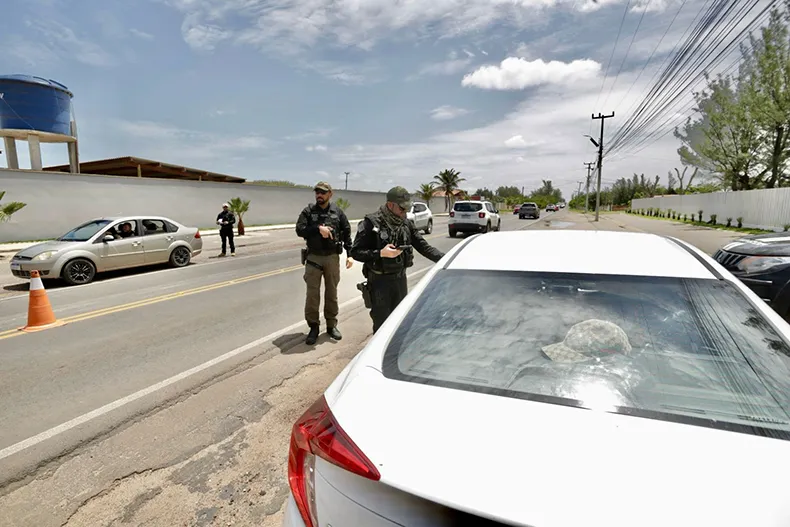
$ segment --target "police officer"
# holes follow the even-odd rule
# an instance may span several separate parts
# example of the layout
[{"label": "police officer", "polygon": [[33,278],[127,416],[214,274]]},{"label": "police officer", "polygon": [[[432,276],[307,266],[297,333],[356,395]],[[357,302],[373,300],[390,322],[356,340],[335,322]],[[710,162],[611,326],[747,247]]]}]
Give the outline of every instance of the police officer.
[{"label": "police officer", "polygon": [[221,258],[226,256],[227,243],[230,245],[231,256],[235,256],[235,250],[233,226],[235,223],[235,215],[229,209],[228,203],[224,203],[222,206],[222,210],[217,217],[217,223],[220,227],[219,232],[221,239],[222,246],[220,256]]},{"label": "police officer", "polygon": [[377,211],[368,215],[359,223],[358,230],[351,251],[351,256],[356,260],[364,263],[363,274],[367,280],[367,288],[370,295],[370,315],[373,321],[374,334],[408,293],[406,269],[413,265],[413,252],[412,247],[425,257],[434,262],[438,262],[445,254],[429,244],[406,218],[407,211],[411,208],[411,196],[405,188],[398,186],[389,190],[386,198],[387,202]]},{"label": "police officer", "polygon": [[333,194],[331,186],[325,182],[320,182],[314,186],[315,204],[307,206],[301,213],[296,224],[296,234],[306,240],[307,247],[303,251],[302,261],[305,266],[304,280],[307,286],[305,308],[305,317],[310,329],[305,342],[309,345],[315,344],[319,334],[319,317],[321,280],[324,279],[324,315],[327,325],[327,334],[336,341],[343,338],[337,327],[337,318],[339,311],[337,289],[340,279],[340,255],[344,249],[347,255],[345,268],[350,268],[354,262],[349,256],[351,248],[351,230],[349,222],[342,209],[330,202]]}]

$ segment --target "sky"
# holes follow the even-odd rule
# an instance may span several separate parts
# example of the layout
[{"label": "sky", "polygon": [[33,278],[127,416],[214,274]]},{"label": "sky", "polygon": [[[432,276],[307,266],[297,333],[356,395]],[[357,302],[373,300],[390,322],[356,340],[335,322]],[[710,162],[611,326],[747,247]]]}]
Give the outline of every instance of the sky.
[{"label": "sky", "polygon": [[[529,191],[549,179],[569,198],[588,174],[583,163],[595,161],[596,149],[584,135],[599,135],[601,122],[591,120],[592,113],[616,114],[605,122],[605,142],[648,92],[657,72],[706,1],[700,0],[629,0],[237,0],[6,0],[0,18],[0,74],[28,74],[56,80],[71,89],[79,136],[81,161],[123,156],[136,156],[258,180],[286,180],[309,185],[323,179],[342,189],[349,171],[349,189],[381,191],[398,184],[414,190],[445,168],[460,170],[466,189],[515,185]],[[604,159],[603,185],[636,173],[664,176],[679,164],[676,141],[671,132],[639,152]],[[43,145],[44,165],[67,164],[66,145]],[[17,145],[22,168],[30,167],[24,142]]]}]

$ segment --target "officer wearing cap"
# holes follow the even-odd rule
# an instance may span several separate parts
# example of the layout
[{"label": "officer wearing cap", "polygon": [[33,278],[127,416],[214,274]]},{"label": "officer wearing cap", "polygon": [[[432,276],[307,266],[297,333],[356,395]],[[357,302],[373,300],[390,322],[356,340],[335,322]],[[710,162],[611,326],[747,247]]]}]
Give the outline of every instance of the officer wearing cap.
[{"label": "officer wearing cap", "polygon": [[352,258],[363,263],[363,274],[368,281],[363,287],[369,295],[371,316],[374,334],[408,293],[406,269],[413,265],[413,248],[425,257],[434,262],[438,262],[445,254],[429,244],[406,218],[407,211],[411,208],[411,195],[405,188],[399,186],[391,189],[387,192],[386,202],[379,210],[366,216],[358,225],[358,231],[351,249]]},{"label": "officer wearing cap", "polygon": [[220,256],[225,258],[228,242],[230,246],[231,256],[235,256],[235,250],[233,226],[235,223],[235,215],[229,209],[229,204],[225,202],[222,206],[222,210],[217,217],[217,223],[220,227],[219,232],[222,244]]},{"label": "officer wearing cap", "polygon": [[309,345],[315,344],[319,334],[319,317],[321,280],[324,279],[324,317],[326,321],[328,334],[332,339],[339,340],[343,337],[337,327],[337,319],[339,311],[337,288],[340,280],[340,254],[345,250],[347,255],[345,268],[350,268],[354,261],[350,258],[351,242],[351,227],[343,210],[330,201],[333,195],[331,186],[323,181],[314,185],[315,203],[307,206],[301,213],[296,224],[296,234],[306,240],[306,247],[303,251],[302,260],[305,267],[304,280],[307,286],[305,308],[305,318],[310,329],[305,342]]}]

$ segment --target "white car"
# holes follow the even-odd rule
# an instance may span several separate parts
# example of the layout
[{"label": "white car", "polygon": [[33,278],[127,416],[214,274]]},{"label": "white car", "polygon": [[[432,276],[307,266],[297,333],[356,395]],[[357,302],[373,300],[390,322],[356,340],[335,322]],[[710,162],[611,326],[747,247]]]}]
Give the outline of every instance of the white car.
[{"label": "white car", "polygon": [[650,234],[595,231],[515,231],[470,237],[456,246],[426,274],[367,344],[293,427],[288,464],[290,490],[283,524],[288,527],[486,525],[588,527],[779,527],[790,522],[790,501],[780,479],[790,471],[790,326],[744,285],[705,253],[679,240]]},{"label": "white car", "polygon": [[458,232],[486,233],[494,230],[499,231],[501,228],[501,218],[499,212],[491,202],[487,201],[458,201],[454,203],[453,208],[449,213],[448,228],[450,237],[455,237]]},{"label": "white car", "polygon": [[422,230],[426,234],[431,234],[433,227],[433,218],[431,210],[425,202],[413,202],[409,211],[407,211],[407,219],[412,222],[417,230]]}]

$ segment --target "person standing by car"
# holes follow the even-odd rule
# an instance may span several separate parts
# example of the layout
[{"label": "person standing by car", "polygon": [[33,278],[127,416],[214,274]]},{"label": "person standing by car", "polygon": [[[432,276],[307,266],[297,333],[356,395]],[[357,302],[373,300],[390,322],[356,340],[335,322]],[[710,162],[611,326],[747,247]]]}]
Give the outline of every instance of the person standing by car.
[{"label": "person standing by car", "polygon": [[325,182],[319,182],[314,187],[315,203],[307,206],[301,213],[296,223],[296,234],[306,240],[306,247],[302,251],[302,263],[305,267],[304,280],[306,284],[305,318],[310,328],[305,343],[311,345],[316,343],[319,333],[319,311],[321,300],[320,293],[322,277],[324,282],[324,316],[327,326],[327,333],[333,340],[342,340],[342,335],[337,327],[339,310],[337,289],[340,279],[340,255],[345,250],[347,255],[346,262],[347,270],[354,264],[350,256],[351,244],[351,226],[343,210],[330,201],[333,195],[331,186]]},{"label": "person standing by car", "polygon": [[235,256],[235,248],[233,227],[235,223],[235,216],[229,209],[228,203],[224,203],[222,206],[223,211],[219,213],[217,217],[217,223],[220,227],[219,232],[222,243],[220,257],[225,257],[226,255],[227,244],[229,243],[230,246],[231,256]]},{"label": "person standing by car", "polygon": [[363,263],[363,274],[368,282],[362,285],[363,295],[367,295],[366,302],[369,307],[375,333],[408,293],[406,269],[413,265],[413,248],[436,264],[445,254],[429,244],[416,229],[412,223],[406,220],[406,214],[411,206],[411,196],[405,188],[398,186],[388,190],[385,204],[377,211],[366,216],[359,224],[357,233],[351,249],[351,257]]}]

